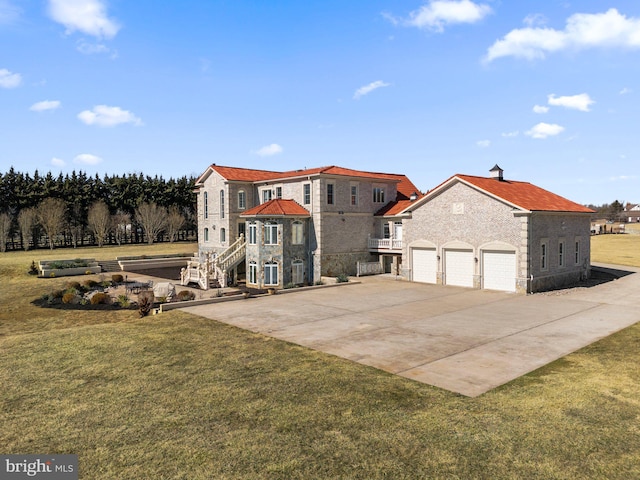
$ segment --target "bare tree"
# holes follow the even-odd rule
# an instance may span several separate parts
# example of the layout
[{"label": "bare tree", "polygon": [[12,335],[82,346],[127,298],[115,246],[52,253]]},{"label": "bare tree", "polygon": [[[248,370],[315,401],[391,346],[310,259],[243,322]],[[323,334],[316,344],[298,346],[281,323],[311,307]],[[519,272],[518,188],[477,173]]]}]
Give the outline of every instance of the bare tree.
[{"label": "bare tree", "polygon": [[10,233],[12,220],[10,215],[6,213],[0,213],[0,252],[6,252],[6,244]]},{"label": "bare tree", "polygon": [[63,229],[66,206],[64,200],[49,197],[42,201],[37,208],[37,218],[45,233],[48,236],[50,249],[53,249],[55,236]]},{"label": "bare tree", "polygon": [[167,233],[169,237],[169,242],[173,242],[176,240],[178,232],[183,226],[186,222],[185,218],[180,211],[177,206],[172,206],[169,210],[167,218]]},{"label": "bare tree", "polygon": [[135,212],[135,220],[142,228],[147,238],[148,244],[152,244],[157,235],[165,228],[167,219],[167,210],[163,207],[159,206],[154,202],[149,203],[145,202],[138,207]]},{"label": "bare tree", "polygon": [[131,223],[131,219],[129,214],[119,210],[116,214],[111,216],[111,227],[115,235],[115,238],[118,245],[121,245],[123,241],[126,241],[126,235]]},{"label": "bare tree", "polygon": [[37,221],[37,216],[35,208],[23,208],[18,215],[18,225],[20,230],[22,241],[23,247],[25,251],[29,249],[29,245],[33,237],[33,230],[35,225]]},{"label": "bare tree", "polygon": [[111,219],[107,205],[103,200],[99,200],[91,205],[88,211],[88,215],[87,219],[89,227],[94,234],[99,247],[103,246],[111,227]]}]

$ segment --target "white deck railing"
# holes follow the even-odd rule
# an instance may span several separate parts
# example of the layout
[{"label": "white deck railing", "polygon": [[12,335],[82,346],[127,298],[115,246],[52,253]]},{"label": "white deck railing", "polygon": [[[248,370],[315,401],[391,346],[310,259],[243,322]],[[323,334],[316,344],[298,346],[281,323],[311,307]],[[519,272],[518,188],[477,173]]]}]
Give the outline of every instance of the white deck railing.
[{"label": "white deck railing", "polygon": [[402,250],[402,239],[382,238],[374,238],[368,237],[368,248],[371,250]]},{"label": "white deck railing", "polygon": [[357,262],[357,276],[359,277],[365,275],[374,275],[383,273],[383,265],[379,262]]}]

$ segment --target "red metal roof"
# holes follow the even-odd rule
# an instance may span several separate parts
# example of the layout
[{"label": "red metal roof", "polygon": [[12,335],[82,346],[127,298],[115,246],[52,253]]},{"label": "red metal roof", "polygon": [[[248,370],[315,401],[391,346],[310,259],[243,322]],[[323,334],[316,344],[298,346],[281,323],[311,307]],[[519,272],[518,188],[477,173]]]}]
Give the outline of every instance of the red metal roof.
[{"label": "red metal roof", "polygon": [[310,212],[293,200],[287,199],[273,199],[250,209],[244,212],[241,216],[245,217],[252,216],[268,216],[272,217],[291,216],[299,217],[304,216],[310,216]]},{"label": "red metal roof", "polygon": [[586,213],[594,213],[591,209],[529,183],[509,180],[498,180],[494,178],[481,177],[457,174],[449,180],[457,178],[505,201],[526,210],[533,211],[567,212]]}]

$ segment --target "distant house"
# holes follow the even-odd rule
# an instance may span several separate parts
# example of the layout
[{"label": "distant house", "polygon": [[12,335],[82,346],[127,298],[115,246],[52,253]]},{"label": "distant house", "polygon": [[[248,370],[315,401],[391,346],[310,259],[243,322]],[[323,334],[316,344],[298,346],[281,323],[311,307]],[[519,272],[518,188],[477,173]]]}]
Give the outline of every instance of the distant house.
[{"label": "distant house", "polygon": [[355,275],[358,263],[378,264],[381,272],[393,273],[411,281],[518,292],[532,292],[561,286],[590,276],[590,209],[528,183],[506,180],[498,165],[492,169],[490,178],[457,174],[423,195],[405,175],[360,171],[334,166],[285,172],[277,172],[211,165],[197,180],[198,204],[199,260],[186,273],[183,282],[198,281],[206,289],[213,278],[223,285],[244,276],[248,286],[282,288],[288,285],[312,284],[323,276]]},{"label": "distant house", "polygon": [[624,209],[624,214],[626,217],[627,223],[636,223],[640,222],[640,204],[635,204],[627,203]]}]

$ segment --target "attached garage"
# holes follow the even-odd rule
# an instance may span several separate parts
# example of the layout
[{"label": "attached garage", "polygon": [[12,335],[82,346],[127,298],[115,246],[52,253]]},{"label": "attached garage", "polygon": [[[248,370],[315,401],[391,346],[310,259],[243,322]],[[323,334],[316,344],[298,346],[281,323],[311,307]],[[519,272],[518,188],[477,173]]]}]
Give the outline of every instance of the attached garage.
[{"label": "attached garage", "polygon": [[445,283],[449,285],[467,287],[473,287],[474,265],[474,255],[472,250],[445,249],[444,254],[444,262]]},{"label": "attached garage", "polygon": [[483,288],[485,289],[516,292],[516,256],[515,252],[496,251],[482,251],[482,258]]},{"label": "attached garage", "polygon": [[437,269],[438,265],[437,260],[436,249],[418,248],[412,248],[412,263],[413,281],[433,284],[437,283]]}]

